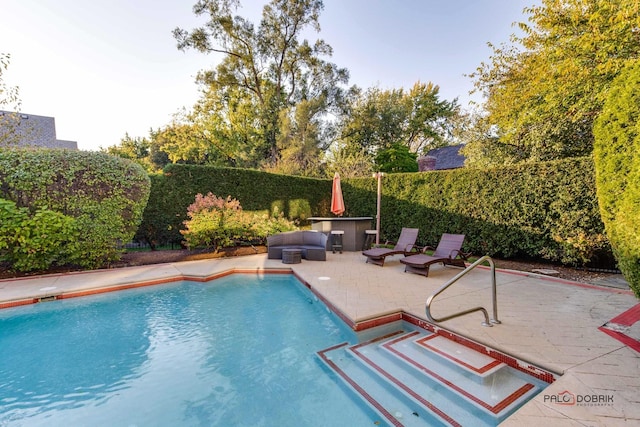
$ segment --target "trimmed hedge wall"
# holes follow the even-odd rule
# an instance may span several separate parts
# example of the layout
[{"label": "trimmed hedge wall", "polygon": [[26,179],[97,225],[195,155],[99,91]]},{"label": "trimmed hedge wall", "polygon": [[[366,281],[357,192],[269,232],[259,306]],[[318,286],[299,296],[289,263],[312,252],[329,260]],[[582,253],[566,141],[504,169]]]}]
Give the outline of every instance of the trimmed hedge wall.
[{"label": "trimmed hedge wall", "polygon": [[[610,250],[600,218],[595,190],[593,161],[589,157],[554,162],[530,164],[486,170],[472,169],[386,175],[383,179],[381,216],[382,228],[381,240],[397,238],[403,226],[420,227],[419,244],[435,245],[443,232],[464,233],[467,237],[464,248],[477,254],[505,257],[545,258],[567,264],[582,264],[598,256],[609,256]],[[182,241],[180,233],[188,205],[192,203],[197,193],[213,193],[222,197],[229,195],[238,199],[245,210],[265,210],[275,215],[279,212],[305,226],[308,216],[330,216],[331,181],[270,174],[251,170],[231,169],[200,166],[170,165],[165,169],[165,176],[152,176],[152,192],[137,239],[157,244]],[[371,178],[341,180],[347,212],[344,216],[376,216],[376,180]]]},{"label": "trimmed hedge wall", "polygon": [[15,202],[18,207],[27,208],[33,214],[42,209],[60,213],[74,219],[74,225],[80,233],[68,244],[75,246],[77,264],[88,267],[96,267],[119,258],[121,244],[130,240],[138,228],[150,192],[150,180],[142,167],[133,162],[103,153],[44,149],[7,149],[0,149],[0,198]]},{"label": "trimmed hedge wall", "polygon": [[[402,227],[420,227],[419,244],[436,245],[442,233],[462,233],[466,235],[465,249],[477,254],[505,257],[521,257],[544,258],[568,264],[582,264],[599,255],[606,255],[610,250],[600,218],[595,190],[593,161],[589,158],[575,159],[482,170],[478,169],[462,169],[411,174],[393,174],[383,177],[381,217],[382,239],[396,239]],[[369,215],[376,210],[376,183],[374,179],[354,179],[342,184],[345,201],[352,215]]]},{"label": "trimmed hedge wall", "polygon": [[636,297],[640,298],[640,233],[638,229],[640,222],[640,61],[634,61],[629,64],[612,83],[611,89],[602,111],[594,125],[594,154],[596,169],[597,193],[599,198],[602,217],[621,270],[635,293]]},{"label": "trimmed hedge wall", "polygon": [[281,215],[302,225],[307,225],[306,219],[314,215],[330,215],[331,181],[272,174],[255,170],[172,164],[165,167],[164,174],[151,176],[151,193],[142,223],[136,235],[136,240],[149,243],[153,247],[170,243],[176,244],[184,240],[179,230],[184,229],[183,223],[186,219],[187,207],[194,202],[197,193],[205,195],[210,192],[217,196],[225,198],[229,196],[238,200],[244,209],[250,211],[263,211],[275,216]]}]

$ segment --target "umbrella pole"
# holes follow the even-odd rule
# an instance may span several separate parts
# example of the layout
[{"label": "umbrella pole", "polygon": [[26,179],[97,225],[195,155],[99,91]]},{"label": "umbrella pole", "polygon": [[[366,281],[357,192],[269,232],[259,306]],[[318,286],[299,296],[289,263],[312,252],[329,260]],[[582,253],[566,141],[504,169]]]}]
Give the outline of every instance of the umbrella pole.
[{"label": "umbrella pole", "polygon": [[378,172],[373,175],[377,178],[377,202],[376,225],[376,245],[379,245],[380,233],[381,235],[380,228],[380,224],[381,202],[381,179],[384,173]]}]

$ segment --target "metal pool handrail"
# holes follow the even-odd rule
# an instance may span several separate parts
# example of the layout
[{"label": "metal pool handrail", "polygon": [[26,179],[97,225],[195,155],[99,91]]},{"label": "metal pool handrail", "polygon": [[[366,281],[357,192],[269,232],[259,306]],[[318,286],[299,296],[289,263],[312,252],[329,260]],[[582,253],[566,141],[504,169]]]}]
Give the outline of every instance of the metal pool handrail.
[{"label": "metal pool handrail", "polygon": [[[426,315],[429,320],[433,322],[442,322],[448,320],[478,311],[480,311],[484,314],[485,320],[482,324],[484,326],[490,327],[494,324],[498,324],[502,323],[498,320],[497,309],[496,278],[494,261],[488,256],[483,256],[447,282],[437,291],[428,298],[426,304]],[[477,307],[466,310],[447,316],[440,318],[434,318],[431,314],[431,305],[436,296],[440,294],[484,261],[488,261],[491,267],[492,287],[493,318],[489,319],[488,313],[486,309],[482,307]]]}]

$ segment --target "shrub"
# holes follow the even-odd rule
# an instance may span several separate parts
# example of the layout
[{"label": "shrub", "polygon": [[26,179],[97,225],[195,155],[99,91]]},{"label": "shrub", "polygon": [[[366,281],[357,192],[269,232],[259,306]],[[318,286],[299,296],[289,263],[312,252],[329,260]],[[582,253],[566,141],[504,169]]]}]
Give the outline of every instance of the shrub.
[{"label": "shrub", "polygon": [[151,175],[152,189],[148,204],[144,212],[144,217],[135,239],[153,245],[176,244],[182,241],[183,237],[180,232],[184,227],[188,206],[193,203],[196,194],[233,194],[235,198],[242,201],[244,211],[267,212],[269,217],[277,217],[281,215],[285,218],[300,224],[312,215],[325,216],[330,215],[330,204],[332,179],[317,179],[274,174],[255,170],[194,165],[170,164],[164,170],[164,175]]},{"label": "shrub", "polygon": [[230,195],[225,199],[216,196],[209,192],[207,195],[197,194],[194,202],[188,207],[187,214],[189,219],[184,222],[186,229],[181,231],[188,247],[208,247],[217,248],[234,246],[240,243],[254,243],[259,244],[263,243],[268,235],[278,232],[292,230],[296,228],[293,223],[281,217],[271,217],[266,213],[244,211],[238,200],[232,199]]},{"label": "shrub", "polygon": [[140,222],[149,195],[150,185],[149,177],[142,167],[130,161],[101,153],[63,150],[31,149],[1,149],[0,154],[0,197],[14,201],[18,207],[28,208],[31,214],[42,208],[74,218],[79,232],[77,239],[78,250],[69,258],[72,263],[85,267],[93,268],[117,259],[121,252],[118,248],[122,243],[131,240]]},{"label": "shrub", "polygon": [[24,272],[47,269],[56,264],[64,264],[78,257],[76,242],[78,235],[78,230],[74,219],[57,212],[42,208],[37,209],[34,215],[30,215],[27,208],[18,208],[15,203],[4,199],[0,199],[0,261],[8,262],[12,269]]},{"label": "shrub", "polygon": [[637,228],[640,221],[640,61],[636,61],[630,63],[613,82],[607,99],[600,115],[595,121],[594,130],[595,141],[594,146],[597,192],[602,219],[620,268],[638,298],[640,298],[640,233]]}]

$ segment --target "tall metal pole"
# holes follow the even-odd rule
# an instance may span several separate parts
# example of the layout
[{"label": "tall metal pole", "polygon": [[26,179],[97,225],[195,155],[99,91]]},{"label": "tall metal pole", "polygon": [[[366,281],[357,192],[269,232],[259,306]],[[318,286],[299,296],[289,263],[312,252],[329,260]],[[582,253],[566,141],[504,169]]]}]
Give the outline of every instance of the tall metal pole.
[{"label": "tall metal pole", "polygon": [[381,231],[380,228],[381,201],[381,179],[384,173],[378,172],[373,176],[377,177],[377,203],[376,226],[376,245],[379,245]]}]

